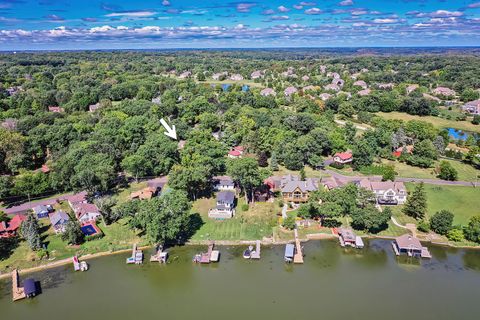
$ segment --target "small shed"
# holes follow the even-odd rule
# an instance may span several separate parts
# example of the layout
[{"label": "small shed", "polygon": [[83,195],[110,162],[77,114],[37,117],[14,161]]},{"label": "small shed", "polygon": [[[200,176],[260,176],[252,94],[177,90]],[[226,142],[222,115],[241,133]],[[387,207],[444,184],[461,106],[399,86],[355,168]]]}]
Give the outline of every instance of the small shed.
[{"label": "small shed", "polygon": [[33,210],[37,218],[44,218],[49,216],[49,213],[50,211],[48,207],[44,205],[38,205],[33,208]]}]

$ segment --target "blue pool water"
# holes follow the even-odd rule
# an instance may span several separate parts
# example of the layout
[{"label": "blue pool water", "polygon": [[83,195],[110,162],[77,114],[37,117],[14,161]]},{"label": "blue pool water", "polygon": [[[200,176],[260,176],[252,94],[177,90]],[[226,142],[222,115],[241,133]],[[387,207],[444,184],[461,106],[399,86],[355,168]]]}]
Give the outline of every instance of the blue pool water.
[{"label": "blue pool water", "polygon": [[449,136],[450,137],[456,140],[465,140],[468,138],[469,134],[463,131],[453,128],[448,128],[448,132]]},{"label": "blue pool water", "polygon": [[91,225],[84,225],[86,226],[82,226],[81,229],[84,234],[88,236],[96,234],[96,232],[95,228]]}]

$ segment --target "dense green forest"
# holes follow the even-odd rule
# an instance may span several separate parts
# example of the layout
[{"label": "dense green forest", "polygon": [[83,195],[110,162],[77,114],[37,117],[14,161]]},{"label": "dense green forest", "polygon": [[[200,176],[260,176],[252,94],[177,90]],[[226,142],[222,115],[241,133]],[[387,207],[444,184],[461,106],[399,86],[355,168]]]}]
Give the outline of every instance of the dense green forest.
[{"label": "dense green forest", "polygon": [[[415,143],[414,153],[402,155],[402,161],[421,167],[430,167],[439,155],[443,155],[449,140],[447,132],[421,121],[383,120],[374,113],[396,111],[423,116],[439,116],[442,110],[451,110],[468,101],[478,99],[480,84],[480,58],[473,53],[449,55],[424,54],[381,55],[304,51],[244,51],[83,52],[60,52],[4,54],[0,56],[0,139],[0,198],[11,199],[68,190],[87,190],[92,193],[104,193],[125,182],[128,177],[144,177],[170,174],[171,185],[184,190],[193,197],[209,190],[210,177],[227,172],[225,155],[232,146],[244,145],[249,153],[263,159],[261,165],[269,165],[264,159],[274,157],[276,163],[296,171],[308,165],[316,169],[327,156],[339,151],[352,150],[355,158],[354,168],[369,167],[377,157],[391,158],[392,150]],[[166,137],[159,122],[162,117],[176,125],[180,140],[187,140],[183,149],[177,149],[177,142]],[[245,80],[235,82],[227,89],[211,81],[214,73],[240,74]],[[460,157],[467,162],[478,166],[478,140],[473,135],[466,143],[471,152]],[[455,97],[425,95],[438,86],[450,88],[456,92]],[[333,71],[345,82],[339,91],[324,88],[331,82]],[[363,88],[353,83],[361,79],[373,90],[367,95],[358,94]],[[367,123],[372,128],[360,134],[352,122]],[[272,88],[277,95],[260,95],[262,88]],[[282,92],[290,86],[299,90],[289,97]],[[39,168],[46,164],[51,172],[45,175]],[[412,83],[419,88],[408,94],[406,90]],[[336,125],[335,119],[348,120],[345,126]],[[251,80],[253,71],[259,71],[260,77]],[[52,112],[51,106],[60,107],[60,112]],[[190,77],[178,76],[190,70]],[[94,112],[88,112],[91,105],[97,105]],[[328,92],[329,98],[319,98]],[[247,91],[242,84],[250,85]]]}]

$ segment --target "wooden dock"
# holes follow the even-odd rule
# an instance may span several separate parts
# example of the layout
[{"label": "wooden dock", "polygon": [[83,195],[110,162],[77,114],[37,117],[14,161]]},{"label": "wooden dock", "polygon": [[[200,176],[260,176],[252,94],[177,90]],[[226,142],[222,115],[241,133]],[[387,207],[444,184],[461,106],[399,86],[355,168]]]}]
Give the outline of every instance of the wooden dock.
[{"label": "wooden dock", "polygon": [[260,240],[257,240],[256,242],[256,246],[255,250],[251,252],[251,259],[260,259],[260,256],[261,244]]},{"label": "wooden dock", "polygon": [[208,251],[204,253],[201,254],[201,258],[200,263],[206,264],[210,263],[210,260],[214,246],[215,245],[214,242],[210,242],[209,246],[208,247]]},{"label": "wooden dock", "polygon": [[16,301],[27,298],[25,293],[24,288],[19,286],[19,275],[17,269],[14,269],[12,272],[12,297],[13,301]]},{"label": "wooden dock", "polygon": [[304,263],[303,254],[302,250],[301,243],[298,237],[298,233],[297,229],[294,229],[295,241],[295,246],[296,248],[293,262],[296,264],[302,264]]}]

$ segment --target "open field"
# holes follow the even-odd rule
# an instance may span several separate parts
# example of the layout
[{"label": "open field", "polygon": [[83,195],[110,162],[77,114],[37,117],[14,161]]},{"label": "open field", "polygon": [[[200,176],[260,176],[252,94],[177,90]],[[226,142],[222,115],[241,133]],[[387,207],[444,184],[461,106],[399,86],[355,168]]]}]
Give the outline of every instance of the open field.
[{"label": "open field", "polygon": [[272,232],[272,228],[276,225],[276,214],[280,213],[281,209],[276,203],[266,202],[258,202],[246,212],[242,212],[241,207],[245,200],[240,197],[236,209],[236,215],[232,219],[224,220],[216,220],[208,218],[208,209],[215,207],[215,198],[209,199],[202,198],[194,202],[192,212],[199,213],[204,223],[192,238],[192,240],[254,240],[261,239],[266,236],[271,236]]},{"label": "open field", "polygon": [[[441,186],[424,184],[427,195],[428,215],[430,216],[434,214],[434,213],[443,209],[453,212],[455,216],[454,220],[454,224],[459,224],[466,225],[471,217],[480,214],[480,188],[457,186]],[[406,183],[406,186],[409,192],[413,191],[415,184],[411,183]]]},{"label": "open field", "polygon": [[[434,168],[422,168],[411,166],[405,163],[401,163],[401,162],[382,159],[382,164],[392,164],[395,166],[395,170],[398,174],[398,177],[412,178],[433,179],[438,179],[435,172],[434,173]],[[442,159],[440,161],[444,160],[448,162],[457,170],[458,174],[458,180],[461,181],[475,182],[480,174],[480,170],[478,170],[467,164],[463,163],[459,161]],[[438,160],[437,164],[440,162]]]},{"label": "open field", "polygon": [[432,124],[438,128],[454,128],[462,130],[480,133],[480,126],[474,125],[468,121],[461,121],[449,120],[438,117],[430,116],[416,116],[398,112],[391,112],[389,113],[379,112],[375,114],[385,119],[392,119],[408,121],[413,120],[419,120],[427,122]]}]

